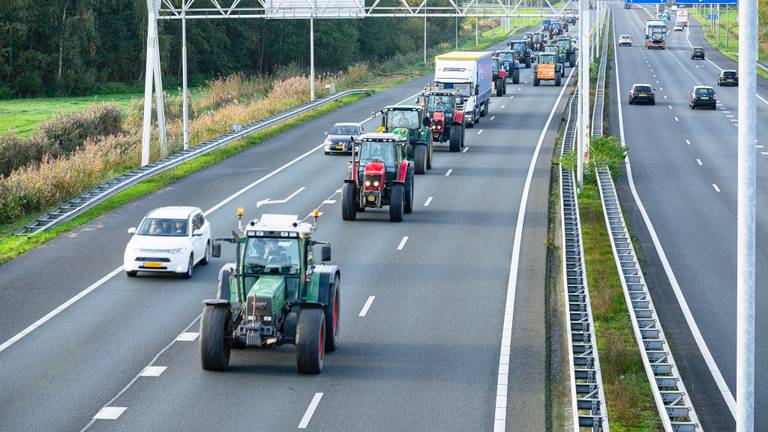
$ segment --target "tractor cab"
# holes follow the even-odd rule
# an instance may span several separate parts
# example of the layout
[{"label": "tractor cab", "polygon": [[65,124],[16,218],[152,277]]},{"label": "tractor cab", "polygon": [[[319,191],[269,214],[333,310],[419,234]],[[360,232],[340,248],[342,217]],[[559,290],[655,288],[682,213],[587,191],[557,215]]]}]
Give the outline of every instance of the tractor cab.
[{"label": "tractor cab", "polygon": [[[433,85],[428,85],[417,100],[420,106],[426,107],[427,115],[431,120],[430,130],[433,143],[442,143],[450,141],[450,149],[454,152],[459,151],[463,145],[464,127],[464,97],[457,91],[444,89]],[[495,82],[497,86],[501,86],[503,78],[497,78]],[[502,68],[499,72],[503,76],[504,72]],[[503,86],[496,89],[503,89]],[[493,64],[496,65],[495,58]]]},{"label": "tractor cab", "polygon": [[544,64],[553,65],[557,63],[556,59],[556,55],[555,52],[545,52],[539,54],[537,63],[540,65]]},{"label": "tractor cab", "polygon": [[531,57],[532,53],[528,46],[527,40],[513,40],[509,42],[510,50],[514,53],[515,57],[520,64],[525,64],[525,68],[530,68],[532,61]]},{"label": "tractor cab", "polygon": [[381,112],[382,116],[382,122],[378,132],[393,132],[398,129],[407,129],[408,144],[406,154],[406,158],[415,162],[415,172],[418,174],[423,174],[431,167],[432,145],[432,140],[430,131],[431,123],[431,119],[427,114],[426,107],[421,105],[397,105],[385,107]]},{"label": "tractor cab", "polygon": [[502,66],[506,73],[505,78],[510,79],[511,78],[514,84],[519,84],[520,68],[520,63],[517,58],[516,52],[508,49],[507,50],[503,50],[496,52],[499,58]]}]

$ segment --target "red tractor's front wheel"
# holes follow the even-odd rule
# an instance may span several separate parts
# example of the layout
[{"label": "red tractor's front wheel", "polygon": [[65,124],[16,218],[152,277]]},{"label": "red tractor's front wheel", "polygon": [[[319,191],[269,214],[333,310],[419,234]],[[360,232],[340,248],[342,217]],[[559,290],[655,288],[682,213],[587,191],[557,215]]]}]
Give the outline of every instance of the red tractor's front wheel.
[{"label": "red tractor's front wheel", "polygon": [[390,197],[389,214],[391,222],[400,222],[403,220],[404,206],[404,199],[405,185],[401,183],[397,183],[392,185]]},{"label": "red tractor's front wheel", "polygon": [[342,188],[342,220],[356,220],[357,204],[357,198],[356,187],[354,183],[345,183]]}]

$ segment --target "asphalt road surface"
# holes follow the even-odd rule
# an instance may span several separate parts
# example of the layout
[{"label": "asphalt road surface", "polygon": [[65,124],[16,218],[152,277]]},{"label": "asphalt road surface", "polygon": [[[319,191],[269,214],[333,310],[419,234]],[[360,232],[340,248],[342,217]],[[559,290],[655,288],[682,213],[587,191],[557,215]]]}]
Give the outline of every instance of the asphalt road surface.
[{"label": "asphalt road surface", "polygon": [[[617,48],[624,136],[629,152],[634,185],[657,237],[649,236],[639,209],[631,210],[632,223],[644,232],[639,234],[643,252],[649,259],[649,273],[656,286],[654,296],[678,363],[703,425],[707,430],[732,430],[736,371],[736,275],[737,87],[717,87],[717,78],[721,69],[737,69],[736,64],[719,54],[705,42],[699,24],[693,21],[688,32],[669,32],[666,51],[643,49],[643,24],[649,17],[640,7],[629,10],[614,7],[616,35],[631,34],[635,42],[634,46]],[[768,214],[759,210],[766,208],[766,190],[758,188],[757,241],[757,271],[756,430],[768,430],[768,375],[762,372],[768,370],[768,296],[760,287],[765,285],[767,266]],[[758,142],[754,150],[758,158],[758,185],[767,184],[766,160],[768,140],[760,126],[768,123],[768,86],[763,78],[758,78]],[[711,85],[717,92],[718,110],[691,110],[688,105],[688,93],[694,85]],[[627,92],[633,83],[648,83],[657,89],[655,106],[628,105]],[[690,60],[691,46],[704,46],[709,60]],[[615,98],[610,109],[616,109]],[[658,259],[665,254],[667,262]]]},{"label": "asphalt road surface", "polygon": [[[355,223],[340,220],[340,193],[347,157],[324,156],[319,146],[327,129],[337,121],[366,121],[366,114],[387,104],[412,101],[430,77],[412,81],[296,127],[249,150],[129,204],[1,267],[0,292],[5,300],[0,306],[0,430],[191,430],[247,428],[253,430],[433,430],[492,430],[499,406],[506,419],[506,430],[545,430],[545,362],[544,273],[548,183],[552,145],[565,100],[562,89],[547,85],[532,87],[529,70],[523,70],[521,85],[509,85],[508,96],[492,99],[490,113],[473,129],[468,129],[465,153],[435,152],[432,171],[415,179],[415,210],[401,223],[389,223],[385,211],[366,211]],[[166,205],[196,205],[208,212],[215,237],[227,236],[236,225],[235,208],[244,206],[247,219],[266,213],[308,214],[318,206],[322,214],[315,238],[333,242],[333,261],[342,271],[341,349],[328,356],[321,376],[297,375],[293,347],[233,352],[229,373],[204,372],[199,366],[197,335],[202,299],[214,297],[218,267],[233,259],[233,251],[223,247],[223,257],[197,269],[191,280],[163,277],[127,278],[120,269],[127,233],[149,209]],[[509,374],[500,374],[502,332],[511,322]],[[256,206],[260,200],[289,198],[285,203]],[[527,204],[523,225],[517,225],[521,202]],[[518,241],[519,260],[512,260],[513,244]],[[371,120],[364,127],[374,131],[378,121]]]}]

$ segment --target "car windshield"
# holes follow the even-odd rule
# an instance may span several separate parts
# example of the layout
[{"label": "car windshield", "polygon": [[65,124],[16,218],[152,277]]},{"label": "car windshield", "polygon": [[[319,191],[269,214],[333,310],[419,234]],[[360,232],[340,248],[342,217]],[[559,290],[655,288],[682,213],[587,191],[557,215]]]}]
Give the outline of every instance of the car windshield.
[{"label": "car windshield", "polygon": [[428,99],[428,110],[431,112],[442,112],[451,110],[451,101],[452,97],[447,95],[431,95]]},{"label": "car windshield", "polygon": [[541,55],[540,54],[538,63],[543,64],[553,64],[555,63],[553,55]]},{"label": "car windshield", "polygon": [[336,125],[330,130],[330,135],[359,135],[359,130],[357,126],[342,126]]},{"label": "car windshield", "polygon": [[736,72],[734,71],[724,71],[723,74],[724,77],[732,78],[736,77]]},{"label": "car windshield", "polygon": [[511,44],[511,48],[514,50],[525,50],[526,48],[526,43],[522,41],[518,41],[520,42],[512,42]]},{"label": "car windshield", "polygon": [[185,219],[148,218],[147,218],[142,223],[137,232],[138,235],[149,236],[183,237],[188,235],[188,221]]},{"label": "car windshield", "polygon": [[254,237],[249,237],[246,242],[243,253],[244,273],[249,274],[273,274],[294,275],[299,273],[300,269],[299,240],[295,239]]},{"label": "car windshield", "polygon": [[387,112],[387,123],[389,130],[400,128],[415,129],[419,128],[419,117],[417,111],[407,110],[391,110]]},{"label": "car windshield", "polygon": [[648,86],[635,86],[635,91],[641,93],[649,93],[651,92],[651,88]]},{"label": "car windshield", "polygon": [[382,162],[387,166],[394,166],[396,156],[395,151],[395,144],[390,142],[370,141],[363,141],[360,146],[360,166],[363,167],[372,161],[378,161]]},{"label": "car windshield", "polygon": [[695,95],[698,96],[713,96],[714,94],[714,90],[710,88],[697,88],[695,91]]}]

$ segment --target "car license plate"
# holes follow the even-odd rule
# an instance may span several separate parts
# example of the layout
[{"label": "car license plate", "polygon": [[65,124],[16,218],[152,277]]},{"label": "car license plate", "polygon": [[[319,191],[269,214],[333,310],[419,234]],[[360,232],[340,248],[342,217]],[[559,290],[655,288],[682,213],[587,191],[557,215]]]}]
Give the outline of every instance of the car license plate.
[{"label": "car license plate", "polygon": [[145,262],[144,265],[144,267],[151,268],[159,268],[163,267],[162,263],[158,262]]},{"label": "car license plate", "polygon": [[344,147],[341,145],[337,145],[336,148],[338,150],[342,150]]},{"label": "car license plate", "polygon": [[639,93],[639,96],[647,96],[647,94],[645,93]]},{"label": "car license plate", "polygon": [[702,100],[707,100],[710,98],[708,97],[701,97]]}]

